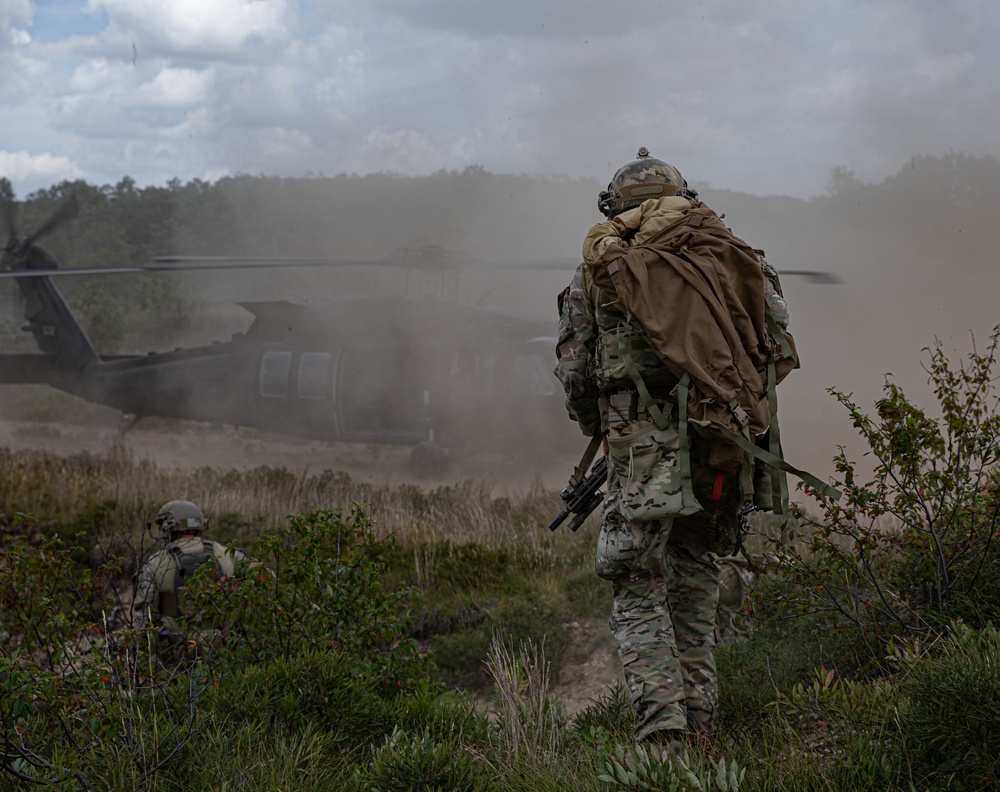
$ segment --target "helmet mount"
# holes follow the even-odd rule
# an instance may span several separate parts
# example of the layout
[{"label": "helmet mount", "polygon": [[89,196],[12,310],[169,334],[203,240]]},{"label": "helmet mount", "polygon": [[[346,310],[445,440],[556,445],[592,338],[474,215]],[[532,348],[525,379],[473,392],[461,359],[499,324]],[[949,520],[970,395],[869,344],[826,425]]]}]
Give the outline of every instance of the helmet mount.
[{"label": "helmet mount", "polygon": [[189,501],[181,500],[175,500],[167,503],[159,510],[155,518],[155,522],[160,529],[161,534],[167,541],[179,534],[201,534],[207,527],[207,523],[199,507]]}]

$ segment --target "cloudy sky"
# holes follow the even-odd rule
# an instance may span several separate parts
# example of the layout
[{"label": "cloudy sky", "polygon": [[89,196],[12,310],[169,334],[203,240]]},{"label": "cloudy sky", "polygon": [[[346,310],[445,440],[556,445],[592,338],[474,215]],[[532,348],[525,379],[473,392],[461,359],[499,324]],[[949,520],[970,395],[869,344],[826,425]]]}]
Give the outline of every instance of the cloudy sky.
[{"label": "cloudy sky", "polygon": [[0,173],[12,181],[18,196],[68,178],[111,185],[127,174],[143,185],[238,174],[292,175],[386,172],[415,175],[478,164],[493,172],[605,179],[642,144],[679,166],[692,183],[755,193],[807,197],[824,193],[833,166],[846,166],[864,181],[879,182],[915,155],[955,152],[1000,156],[999,4],[994,0],[717,0],[699,3],[645,0],[350,0],[0,0]]}]

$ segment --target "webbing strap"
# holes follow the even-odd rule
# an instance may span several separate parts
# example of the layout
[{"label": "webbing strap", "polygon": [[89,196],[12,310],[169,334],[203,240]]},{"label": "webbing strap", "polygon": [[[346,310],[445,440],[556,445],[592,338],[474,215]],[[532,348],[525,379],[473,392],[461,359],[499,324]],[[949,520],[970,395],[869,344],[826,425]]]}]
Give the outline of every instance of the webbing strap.
[{"label": "webbing strap", "polygon": [[765,320],[767,328],[773,339],[777,341],[781,349],[782,357],[786,358],[792,357],[793,353],[791,347],[783,330],[777,323],[769,309],[765,311]]},{"label": "webbing strap", "polygon": [[720,424],[713,424],[713,428],[738,445],[747,453],[771,466],[795,475],[813,488],[834,500],[839,500],[842,494],[840,491],[809,473],[801,470],[791,465],[781,457],[757,446],[748,438],[731,430]]},{"label": "webbing strap", "polygon": [[180,557],[180,549],[175,545],[171,544],[167,549],[171,555],[175,565],[174,576],[173,589],[169,591],[164,591],[160,593],[160,615],[170,617],[178,617],[179,611],[176,590],[178,582],[178,578],[181,572]]},{"label": "webbing strap", "polygon": [[686,510],[697,505],[697,501],[694,495],[693,486],[688,427],[688,399],[691,376],[685,371],[677,387],[679,419],[678,423],[679,443],[678,463],[681,480],[682,500],[682,508]]},{"label": "webbing strap", "polygon": [[[768,438],[769,452],[778,457],[784,457],[781,450],[780,433],[778,421],[776,387],[776,375],[774,361],[769,361],[767,368],[767,389],[769,404],[769,425]],[[777,514],[786,513],[789,496],[787,477],[784,470],[771,466],[769,468],[772,492],[772,510]]]},{"label": "webbing strap", "polygon": [[[669,425],[661,411],[652,398],[636,366],[630,350],[624,339],[624,333],[617,333],[619,352],[627,372],[632,379],[647,411],[657,427],[662,431],[666,430]],[[682,419],[681,423],[682,427],[686,421]],[[686,399],[682,400],[686,405]]]},{"label": "webbing strap", "polygon": [[585,478],[590,466],[603,439],[604,435],[599,432],[593,436],[580,461],[579,465],[575,468],[574,473],[577,482],[581,482]]}]

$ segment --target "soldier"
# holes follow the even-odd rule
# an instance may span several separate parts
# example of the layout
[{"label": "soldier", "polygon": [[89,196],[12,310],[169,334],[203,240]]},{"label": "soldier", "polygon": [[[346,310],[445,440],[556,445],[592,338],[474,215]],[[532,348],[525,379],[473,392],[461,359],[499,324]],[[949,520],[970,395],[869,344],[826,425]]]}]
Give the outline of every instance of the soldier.
[{"label": "soldier", "polygon": [[177,594],[199,565],[212,561],[219,576],[229,576],[235,574],[237,562],[246,560],[246,556],[240,551],[202,537],[203,532],[207,529],[207,523],[200,509],[194,504],[185,500],[174,500],[165,504],[156,515],[155,521],[166,544],[164,548],[150,557],[137,575],[132,611],[134,628],[141,629],[151,624],[157,628],[161,648],[175,647],[184,640],[176,620],[182,615]]},{"label": "soldier", "polygon": [[[718,448],[700,434],[687,432],[688,399],[678,395],[683,370],[666,364],[664,354],[651,343],[649,333],[625,307],[617,286],[597,287],[598,265],[615,274],[621,266],[604,254],[612,244],[623,251],[660,239],[658,229],[672,229],[699,212],[718,223],[674,166],[654,158],[642,147],[636,160],[620,168],[599,198],[599,208],[609,220],[592,228],[584,247],[584,261],[561,296],[556,374],[566,391],[568,412],[588,437],[604,435],[604,453],[609,455],[607,492],[595,561],[596,574],[612,583],[614,599],[610,625],[617,644],[638,726],[637,739],[676,746],[691,732],[708,733],[712,729],[717,699],[715,651],[720,569],[715,556],[731,553],[744,496],[739,467],[719,461]],[[691,307],[687,301],[673,306],[654,304],[654,311],[674,314],[674,322]],[[753,251],[740,242],[741,257],[752,257],[752,278],[761,279],[761,264]],[[671,336],[705,336],[675,325]],[[758,393],[761,387],[755,359],[749,371]],[[757,293],[763,327],[763,284],[755,283]]]}]

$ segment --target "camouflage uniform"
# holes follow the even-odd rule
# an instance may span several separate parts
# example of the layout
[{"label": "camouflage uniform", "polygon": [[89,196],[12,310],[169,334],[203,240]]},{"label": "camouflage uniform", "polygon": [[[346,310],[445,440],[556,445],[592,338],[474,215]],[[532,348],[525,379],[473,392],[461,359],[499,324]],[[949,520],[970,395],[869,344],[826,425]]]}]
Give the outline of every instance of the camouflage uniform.
[{"label": "camouflage uniform", "polygon": [[[664,731],[710,729],[718,697],[714,656],[719,588],[719,568],[712,553],[731,551],[717,545],[716,536],[733,532],[742,499],[737,473],[718,475],[704,464],[708,453],[693,436],[691,451],[693,490],[703,510],[693,515],[649,520],[626,519],[621,513],[622,477],[631,473],[613,455],[595,562],[596,574],[612,583],[614,599],[610,625],[617,643],[638,725],[639,740]],[[607,295],[592,285],[587,268],[581,266],[560,298],[560,322],[555,372],[567,395],[567,410],[587,436],[604,430],[622,436],[651,424],[622,354],[625,348],[654,400],[675,426],[678,421],[674,390],[678,380]]]},{"label": "camouflage uniform", "polygon": [[177,617],[179,613],[177,602],[178,589],[184,582],[183,569],[194,561],[207,561],[209,556],[213,557],[221,576],[232,576],[235,572],[236,563],[247,558],[241,551],[227,548],[220,543],[205,539],[200,536],[184,535],[170,542],[160,551],[151,556],[143,566],[137,578],[132,610],[134,628],[139,629],[151,623],[159,628],[161,636],[178,635]]}]

